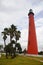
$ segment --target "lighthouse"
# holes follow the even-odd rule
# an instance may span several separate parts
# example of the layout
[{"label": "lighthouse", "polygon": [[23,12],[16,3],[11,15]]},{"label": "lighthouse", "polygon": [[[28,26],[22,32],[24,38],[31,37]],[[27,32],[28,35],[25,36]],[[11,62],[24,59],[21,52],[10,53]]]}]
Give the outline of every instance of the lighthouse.
[{"label": "lighthouse", "polygon": [[38,53],[37,41],[36,32],[34,19],[34,14],[32,10],[33,9],[30,9],[28,14],[29,22],[29,27],[28,31],[29,29],[28,36],[28,44],[27,53],[29,54],[33,54],[37,55]]}]

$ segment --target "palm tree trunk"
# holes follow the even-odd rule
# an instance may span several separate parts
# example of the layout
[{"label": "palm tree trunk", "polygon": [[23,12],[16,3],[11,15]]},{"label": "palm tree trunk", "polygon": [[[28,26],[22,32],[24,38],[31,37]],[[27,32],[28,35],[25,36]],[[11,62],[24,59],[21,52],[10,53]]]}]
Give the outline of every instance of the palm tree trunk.
[{"label": "palm tree trunk", "polygon": [[[6,58],[8,58],[7,55],[7,50],[5,50],[6,56]],[[4,44],[6,48],[6,43],[4,39]]]},{"label": "palm tree trunk", "polygon": [[16,49],[17,39],[16,41],[15,47],[15,51],[16,53]]},{"label": "palm tree trunk", "polygon": [[15,40],[17,44],[17,40],[15,36]]},{"label": "palm tree trunk", "polygon": [[10,35],[10,44],[12,40],[12,39]]},{"label": "palm tree trunk", "polygon": [[6,43],[4,39],[4,45],[6,48]]}]

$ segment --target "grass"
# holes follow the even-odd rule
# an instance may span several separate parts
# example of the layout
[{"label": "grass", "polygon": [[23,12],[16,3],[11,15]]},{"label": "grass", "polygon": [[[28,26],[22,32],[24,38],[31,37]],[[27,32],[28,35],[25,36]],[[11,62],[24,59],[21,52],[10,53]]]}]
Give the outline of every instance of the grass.
[{"label": "grass", "polygon": [[43,58],[35,57],[30,57],[22,56],[18,56],[13,59],[10,58],[6,59],[5,56],[2,56],[0,59],[0,65],[43,65],[43,62],[42,62],[32,59],[35,58],[43,60]]},{"label": "grass", "polygon": [[31,58],[33,58],[38,59],[43,61],[43,57],[39,57],[31,56]]}]

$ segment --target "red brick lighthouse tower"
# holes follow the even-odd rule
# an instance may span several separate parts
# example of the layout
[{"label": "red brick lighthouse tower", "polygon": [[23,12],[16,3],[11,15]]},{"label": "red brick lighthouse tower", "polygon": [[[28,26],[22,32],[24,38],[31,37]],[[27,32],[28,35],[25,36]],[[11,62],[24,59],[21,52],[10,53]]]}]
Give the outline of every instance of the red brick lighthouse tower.
[{"label": "red brick lighthouse tower", "polygon": [[30,54],[36,54],[37,56],[38,52],[37,44],[36,33],[34,20],[34,14],[32,10],[33,9],[30,9],[28,14],[29,20],[29,29],[28,42],[28,48],[27,53]]}]

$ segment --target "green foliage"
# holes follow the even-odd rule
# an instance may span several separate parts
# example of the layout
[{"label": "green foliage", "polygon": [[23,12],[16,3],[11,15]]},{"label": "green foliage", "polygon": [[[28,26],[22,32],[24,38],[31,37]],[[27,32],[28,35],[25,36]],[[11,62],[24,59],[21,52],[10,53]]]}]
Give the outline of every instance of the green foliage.
[{"label": "green foliage", "polygon": [[22,49],[20,43],[16,43],[16,47],[19,49],[16,50],[19,50],[19,53],[22,53]]},{"label": "green foliage", "polygon": [[[6,57],[7,57],[7,53],[11,54],[12,55],[16,53],[16,45],[18,45],[18,49],[20,53],[22,50],[21,46],[19,45],[21,44],[17,44],[18,39],[19,40],[21,33],[19,30],[17,30],[16,26],[12,24],[9,28],[4,28],[4,29],[3,33],[2,31],[3,37],[5,48],[4,48],[6,53]],[[7,36],[10,36],[10,42],[7,46],[6,43]],[[13,44],[15,44],[15,47],[13,49]],[[11,39],[15,38],[14,39],[14,40]]]},{"label": "green foliage", "polygon": [[37,53],[40,55],[43,55],[43,51],[41,51]]},{"label": "green foliage", "polygon": [[15,37],[16,43],[18,39],[19,40],[21,33],[20,31],[16,31],[15,33]]},{"label": "green foliage", "polygon": [[2,33],[4,36],[3,35],[4,43],[7,38],[7,36],[10,36],[10,43],[11,43],[13,36],[15,39],[17,43],[17,40],[19,40],[21,32],[19,30],[18,31],[16,26],[12,24],[11,27],[7,28],[4,28],[4,31]]},{"label": "green foliage", "polygon": [[3,48],[3,45],[0,45],[0,49]]}]

